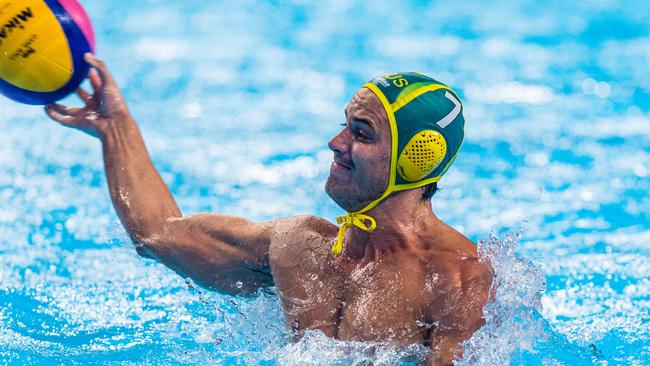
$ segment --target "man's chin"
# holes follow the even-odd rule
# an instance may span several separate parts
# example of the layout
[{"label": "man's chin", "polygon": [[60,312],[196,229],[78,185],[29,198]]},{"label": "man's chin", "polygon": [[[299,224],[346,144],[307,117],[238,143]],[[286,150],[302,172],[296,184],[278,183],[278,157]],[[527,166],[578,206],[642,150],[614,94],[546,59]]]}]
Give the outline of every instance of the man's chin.
[{"label": "man's chin", "polygon": [[340,207],[344,210],[348,212],[354,212],[359,210],[363,208],[364,204],[359,202],[353,198],[356,198],[351,192],[350,185],[344,185],[334,184],[329,178],[325,186],[325,190],[329,197]]},{"label": "man's chin", "polygon": [[330,175],[325,185],[325,191],[332,200],[339,206],[344,210],[349,211],[352,209],[350,203],[350,186],[342,184],[334,180],[337,180]]}]

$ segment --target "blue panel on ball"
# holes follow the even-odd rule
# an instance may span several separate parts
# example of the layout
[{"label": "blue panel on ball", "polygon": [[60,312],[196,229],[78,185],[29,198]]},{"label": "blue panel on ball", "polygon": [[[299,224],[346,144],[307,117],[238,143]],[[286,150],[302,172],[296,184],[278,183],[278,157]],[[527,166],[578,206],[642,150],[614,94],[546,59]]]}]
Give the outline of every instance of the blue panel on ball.
[{"label": "blue panel on ball", "polygon": [[82,82],[86,77],[90,67],[84,60],[84,54],[91,51],[91,47],[83,32],[67,13],[67,12],[59,2],[55,0],[45,0],[46,4],[51,8],[59,20],[67,38],[73,60],[73,74],[70,80],[60,89],[56,91],[50,101],[40,104],[46,104],[61,99],[74,91]]}]

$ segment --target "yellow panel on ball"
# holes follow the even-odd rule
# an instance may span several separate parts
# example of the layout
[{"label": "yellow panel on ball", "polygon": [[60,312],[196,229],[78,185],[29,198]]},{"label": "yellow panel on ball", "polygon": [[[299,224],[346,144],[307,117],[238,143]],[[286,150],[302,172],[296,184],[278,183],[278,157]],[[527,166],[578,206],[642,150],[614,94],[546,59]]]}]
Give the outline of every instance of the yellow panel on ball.
[{"label": "yellow panel on ball", "polygon": [[68,40],[58,20],[44,1],[40,0],[5,0],[0,2],[0,78],[11,84],[23,89],[35,92],[52,92],[64,86],[70,79],[73,73],[73,63]]}]

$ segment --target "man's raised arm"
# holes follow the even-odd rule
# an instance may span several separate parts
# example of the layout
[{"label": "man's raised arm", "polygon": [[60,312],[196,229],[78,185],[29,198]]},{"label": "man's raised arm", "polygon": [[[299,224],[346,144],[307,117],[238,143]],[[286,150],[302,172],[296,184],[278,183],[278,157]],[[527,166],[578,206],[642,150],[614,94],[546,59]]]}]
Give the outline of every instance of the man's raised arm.
[{"label": "man's raised arm", "polygon": [[95,69],[88,75],[94,91],[92,95],[79,88],[76,92],[86,105],[82,108],[73,108],[55,104],[46,106],[46,113],[54,120],[66,126],[78,129],[101,139],[105,168],[111,199],[121,221],[140,255],[155,258],[181,275],[190,277],[202,286],[233,294],[251,292],[260,287],[272,284],[267,256],[273,224],[256,224],[245,219],[214,214],[201,214],[184,217],[167,187],[152,163],[139,130],[131,116],[122,95],[103,62],[87,53],[86,60]]}]

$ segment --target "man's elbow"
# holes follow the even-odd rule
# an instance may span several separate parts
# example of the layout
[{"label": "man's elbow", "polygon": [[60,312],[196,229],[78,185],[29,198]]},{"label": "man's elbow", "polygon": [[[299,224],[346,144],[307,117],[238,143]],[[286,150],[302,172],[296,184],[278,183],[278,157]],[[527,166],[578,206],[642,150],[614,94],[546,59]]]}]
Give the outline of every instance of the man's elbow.
[{"label": "man's elbow", "polygon": [[153,255],[153,251],[146,245],[141,242],[132,241],[136,252],[139,256],[150,259],[155,259],[155,256]]},{"label": "man's elbow", "polygon": [[172,222],[174,222],[173,218],[162,219],[161,217],[144,216],[140,217],[129,217],[128,220],[124,217],[120,217],[123,226],[131,240],[138,254],[144,257],[150,258],[155,257],[156,248],[161,246],[163,240],[169,237],[170,232],[174,229]]},{"label": "man's elbow", "polygon": [[156,252],[161,245],[164,237],[165,229],[161,227],[159,230],[137,231],[133,231],[129,232],[129,235],[133,244],[137,254],[145,258],[153,259],[157,258]]}]

